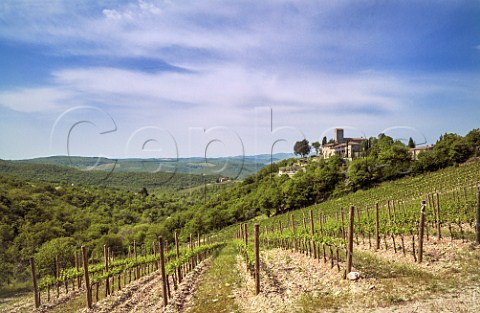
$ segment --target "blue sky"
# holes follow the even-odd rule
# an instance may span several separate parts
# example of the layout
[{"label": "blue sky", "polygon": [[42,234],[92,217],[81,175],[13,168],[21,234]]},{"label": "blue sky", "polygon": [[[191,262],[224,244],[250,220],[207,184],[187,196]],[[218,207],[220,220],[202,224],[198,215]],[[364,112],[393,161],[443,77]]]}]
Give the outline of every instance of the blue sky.
[{"label": "blue sky", "polygon": [[296,140],[320,141],[324,135],[331,138],[335,127],[344,127],[346,137],[374,136],[383,131],[399,139],[412,137],[419,143],[434,143],[443,132],[463,134],[480,126],[480,2],[476,1],[110,1],[57,1],[37,0],[21,1],[5,0],[0,3],[0,159],[18,159],[61,154],[114,157],[167,157],[210,156],[290,152]]}]

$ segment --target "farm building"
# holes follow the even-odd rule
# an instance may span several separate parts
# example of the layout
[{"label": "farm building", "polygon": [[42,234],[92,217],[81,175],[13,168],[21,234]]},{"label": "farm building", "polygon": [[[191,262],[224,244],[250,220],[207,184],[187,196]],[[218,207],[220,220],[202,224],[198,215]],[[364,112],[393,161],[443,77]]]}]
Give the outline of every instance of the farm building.
[{"label": "farm building", "polygon": [[335,155],[339,156],[343,158],[351,159],[359,156],[362,151],[363,142],[367,139],[363,138],[350,138],[344,137],[344,130],[340,128],[335,128],[334,133],[334,138],[333,143],[328,143],[322,147],[322,154],[325,159],[327,159],[331,156]]}]

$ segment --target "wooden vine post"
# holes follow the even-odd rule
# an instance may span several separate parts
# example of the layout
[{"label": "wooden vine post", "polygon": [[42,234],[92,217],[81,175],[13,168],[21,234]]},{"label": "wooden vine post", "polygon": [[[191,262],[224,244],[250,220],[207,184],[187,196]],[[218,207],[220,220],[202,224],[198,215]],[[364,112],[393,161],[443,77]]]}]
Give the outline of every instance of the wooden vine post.
[{"label": "wooden vine post", "polygon": [[[200,247],[201,245],[201,236],[199,231],[197,234],[197,247]],[[197,254],[197,263],[200,263],[201,261],[201,254]]]},{"label": "wooden vine post", "polygon": [[[81,264],[80,256],[78,251],[76,251],[75,254],[75,264],[77,272],[81,271],[80,270],[80,262]],[[79,275],[77,278],[77,284],[79,290],[81,287],[81,278]]]},{"label": "wooden vine post", "polygon": [[423,242],[425,223],[425,213],[426,201],[424,200],[422,200],[421,209],[420,221],[419,238],[419,251],[418,262],[421,263],[422,263],[423,259]]},{"label": "wooden vine post", "polygon": [[165,266],[164,245],[163,237],[161,235],[159,238],[159,245],[160,261],[160,265],[162,281],[162,289],[163,305],[167,307],[168,301],[167,288],[167,284]]},{"label": "wooden vine post", "polygon": [[437,226],[438,238],[439,240],[442,239],[441,230],[441,226],[440,211],[440,207],[439,194],[440,193],[436,192],[436,208]]},{"label": "wooden vine post", "polygon": [[[190,232],[189,237],[189,247],[191,251],[193,251],[194,245],[192,234]],[[192,256],[189,261],[189,266],[191,270],[195,267],[194,260]]]},{"label": "wooden vine post", "polygon": [[260,258],[259,247],[260,243],[259,236],[260,231],[259,230],[259,224],[255,224],[254,227],[255,247],[255,278],[256,290],[256,294],[257,296],[260,292]]},{"label": "wooden vine post", "polygon": [[314,238],[315,233],[314,220],[313,211],[311,208],[309,212],[310,217],[310,221],[311,233],[312,238],[310,242],[311,247],[313,251],[314,259],[318,258],[317,257],[317,253]]},{"label": "wooden vine post", "polygon": [[477,194],[477,204],[476,221],[476,242],[479,246],[480,244],[480,190]]},{"label": "wooden vine post", "polygon": [[83,261],[84,272],[86,291],[87,305],[88,309],[92,309],[93,305],[92,304],[92,289],[91,289],[89,273],[88,268],[88,257],[85,246],[81,246],[82,251]]},{"label": "wooden vine post", "polygon": [[[134,240],[133,243],[133,256],[135,260],[136,264],[137,262],[137,251],[136,240]],[[139,277],[139,271],[140,273],[139,268],[137,263],[135,270],[135,278],[138,279]]]},{"label": "wooden vine post", "polygon": [[32,256],[30,259],[31,270],[33,285],[33,289],[35,305],[35,308],[39,308],[40,306],[40,295],[38,289],[37,277],[36,273],[36,269],[34,259]]},{"label": "wooden vine post", "polygon": [[109,266],[109,260],[108,249],[106,245],[104,245],[104,259],[105,273],[107,273],[107,277],[105,279],[105,296],[111,295],[110,294],[110,280],[108,276]]},{"label": "wooden vine post", "polygon": [[246,222],[244,225],[244,233],[245,245],[248,246],[248,226]]},{"label": "wooden vine post", "polygon": [[350,273],[352,268],[353,252],[353,244],[354,226],[354,222],[355,210],[354,205],[350,207],[349,215],[348,236],[348,246],[347,265],[346,274]]},{"label": "wooden vine post", "polygon": [[[179,243],[178,234],[179,233],[175,232],[175,237],[176,255],[176,256],[177,261],[180,257],[179,248]],[[181,266],[178,266],[177,269],[178,283],[180,283],[182,279],[182,275]]]},{"label": "wooden vine post", "polygon": [[390,199],[389,201],[388,199],[387,204],[388,218],[390,222],[392,220],[391,216],[391,212]]},{"label": "wooden vine post", "polygon": [[298,245],[297,240],[295,234],[296,234],[295,221],[294,217],[295,216],[291,215],[291,225],[292,231],[294,235],[293,237],[294,243],[294,251],[297,252],[298,252]]},{"label": "wooden vine post", "polygon": [[60,267],[59,263],[58,256],[55,256],[54,263],[55,261],[55,274],[56,284],[55,282],[57,293],[57,298],[61,297],[60,296]]},{"label": "wooden vine post", "polygon": [[379,224],[379,206],[378,201],[375,206],[376,221],[375,228],[376,226],[376,231],[375,235],[376,239],[376,249],[379,250],[380,248],[380,241]]},{"label": "wooden vine post", "polygon": [[310,218],[311,234],[313,237],[315,233],[314,224],[313,211],[311,208],[309,212]]}]

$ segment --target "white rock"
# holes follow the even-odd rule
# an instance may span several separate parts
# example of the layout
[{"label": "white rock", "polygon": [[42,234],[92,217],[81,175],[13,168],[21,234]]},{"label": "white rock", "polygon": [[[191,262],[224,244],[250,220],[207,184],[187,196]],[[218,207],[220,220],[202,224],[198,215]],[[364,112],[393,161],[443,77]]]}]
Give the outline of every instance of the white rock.
[{"label": "white rock", "polygon": [[358,272],[351,272],[347,274],[346,278],[353,281],[359,279],[360,275]]}]

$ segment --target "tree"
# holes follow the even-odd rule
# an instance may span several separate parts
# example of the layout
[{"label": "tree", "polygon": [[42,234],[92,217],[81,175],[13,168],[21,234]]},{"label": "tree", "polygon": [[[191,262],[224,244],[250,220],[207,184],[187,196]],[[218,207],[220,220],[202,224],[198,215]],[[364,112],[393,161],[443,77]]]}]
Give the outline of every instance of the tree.
[{"label": "tree", "polygon": [[373,157],[366,157],[364,158],[356,159],[351,162],[348,171],[347,175],[348,179],[348,184],[351,189],[354,190],[360,189],[368,187],[377,182],[380,177],[381,177],[380,168]]},{"label": "tree", "polygon": [[303,157],[304,157],[310,153],[311,148],[309,144],[309,141],[305,139],[301,140],[303,141],[297,141],[294,146],[294,151],[295,155],[300,155]]},{"label": "tree", "polygon": [[397,140],[389,147],[385,147],[380,152],[377,158],[379,164],[382,168],[382,178],[385,180],[400,177],[410,172],[411,168],[412,159],[407,147],[401,142]]},{"label": "tree", "polygon": [[435,162],[434,152],[432,151],[422,151],[417,155],[417,160],[413,163],[414,165],[414,171],[418,173],[426,172],[430,171],[434,171],[439,168]]},{"label": "tree", "polygon": [[416,146],[415,142],[413,141],[412,137],[410,137],[408,143],[408,147],[411,148],[415,148]]},{"label": "tree", "polygon": [[57,257],[60,265],[64,268],[72,267],[74,264],[74,257],[76,249],[76,243],[74,239],[70,237],[58,237],[46,242],[39,248],[37,253],[34,255],[36,264],[39,272],[43,274],[48,273],[53,274],[55,271],[55,258]]},{"label": "tree", "polygon": [[314,148],[317,155],[319,154],[320,148],[320,143],[317,141],[316,141],[312,143],[312,147]]},{"label": "tree", "polygon": [[468,145],[466,139],[461,136],[456,134],[446,133],[438,140],[434,147],[434,156],[436,165],[440,168],[460,163],[465,161],[473,154]]},{"label": "tree", "polygon": [[146,188],[144,186],[139,193],[141,195],[145,197],[147,197],[149,194]]},{"label": "tree", "polygon": [[474,129],[468,133],[465,137],[465,139],[472,153],[472,156],[480,156],[480,129],[479,128],[475,129]]},{"label": "tree", "polygon": [[322,140],[322,146],[324,146],[328,143],[327,138],[325,135]]}]

